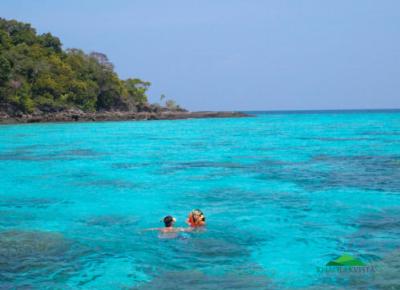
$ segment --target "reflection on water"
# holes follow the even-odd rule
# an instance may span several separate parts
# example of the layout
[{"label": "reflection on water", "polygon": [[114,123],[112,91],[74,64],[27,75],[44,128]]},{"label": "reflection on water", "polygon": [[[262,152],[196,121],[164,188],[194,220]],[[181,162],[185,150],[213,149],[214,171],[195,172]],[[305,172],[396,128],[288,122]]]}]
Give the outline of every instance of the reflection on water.
[{"label": "reflection on water", "polygon": [[[392,113],[359,114],[299,114],[261,115],[256,118],[146,122],[121,122],[3,126],[0,132],[0,288],[56,289],[395,289],[399,286],[400,210],[400,115]],[[173,239],[160,238],[159,232],[142,230],[164,226],[161,218],[170,214],[177,218],[177,226],[184,226],[188,213],[195,208],[201,208],[207,217],[207,230],[179,234]],[[376,266],[376,273],[336,275],[318,273],[315,269],[345,253],[356,256],[367,264]]]}]

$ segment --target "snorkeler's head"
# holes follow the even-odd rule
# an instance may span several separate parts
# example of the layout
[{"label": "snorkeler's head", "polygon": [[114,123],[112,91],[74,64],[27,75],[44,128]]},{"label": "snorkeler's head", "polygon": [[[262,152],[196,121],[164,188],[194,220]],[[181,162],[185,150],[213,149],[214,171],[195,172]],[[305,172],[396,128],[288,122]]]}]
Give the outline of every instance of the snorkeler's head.
[{"label": "snorkeler's head", "polygon": [[193,227],[203,226],[205,225],[205,221],[206,219],[202,211],[198,209],[195,209],[190,212],[188,220],[189,225]]},{"label": "snorkeler's head", "polygon": [[193,216],[194,216],[199,219],[203,221],[205,220],[205,218],[203,212],[199,209],[194,209],[192,212]]},{"label": "snorkeler's head", "polygon": [[165,227],[172,227],[173,225],[176,221],[176,219],[174,217],[170,216],[166,216],[163,220],[163,221],[165,225]]}]

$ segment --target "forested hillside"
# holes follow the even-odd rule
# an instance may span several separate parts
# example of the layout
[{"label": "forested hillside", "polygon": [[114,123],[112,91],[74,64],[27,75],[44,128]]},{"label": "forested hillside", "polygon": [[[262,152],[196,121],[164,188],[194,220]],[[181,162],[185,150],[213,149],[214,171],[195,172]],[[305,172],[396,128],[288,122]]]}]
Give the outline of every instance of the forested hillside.
[{"label": "forested hillside", "polygon": [[104,54],[96,52],[88,54],[78,49],[71,49],[63,50],[61,40],[49,33],[39,34],[28,24],[0,18],[0,111],[5,111],[13,113],[53,112],[69,109],[79,109],[86,112],[107,111],[133,111],[138,110],[147,104],[146,91],[151,84],[136,78],[130,78],[126,80],[121,80],[116,73],[112,64]]}]

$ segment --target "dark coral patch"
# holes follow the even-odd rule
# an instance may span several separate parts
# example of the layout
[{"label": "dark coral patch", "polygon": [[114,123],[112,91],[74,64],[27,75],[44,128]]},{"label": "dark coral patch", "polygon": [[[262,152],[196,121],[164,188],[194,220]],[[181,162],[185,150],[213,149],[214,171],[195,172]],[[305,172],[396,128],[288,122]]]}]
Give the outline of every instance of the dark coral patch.
[{"label": "dark coral patch", "polygon": [[239,271],[226,273],[217,275],[204,274],[203,272],[193,270],[195,271],[184,271],[166,272],[158,276],[148,283],[142,285],[133,289],[141,290],[164,289],[185,290],[189,289],[196,290],[232,289],[243,290],[245,289],[260,290],[274,289],[270,280],[267,276],[261,274],[249,273]]}]

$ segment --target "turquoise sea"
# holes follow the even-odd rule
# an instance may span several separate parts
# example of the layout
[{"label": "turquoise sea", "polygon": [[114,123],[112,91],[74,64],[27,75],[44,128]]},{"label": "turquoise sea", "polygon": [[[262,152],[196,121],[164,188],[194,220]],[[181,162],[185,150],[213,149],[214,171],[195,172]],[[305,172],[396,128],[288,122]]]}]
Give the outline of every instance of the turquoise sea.
[{"label": "turquoise sea", "polygon": [[[163,121],[36,124],[0,126],[0,289],[7,289],[219,289],[400,289],[400,112],[376,112],[255,113],[256,117],[242,118]],[[200,208],[207,215],[206,231],[183,234],[174,239],[162,239],[157,232],[143,232],[146,228],[162,226],[161,219],[168,214],[177,217],[177,226],[185,226],[186,215],[194,208]],[[328,271],[327,263],[344,254],[351,255],[367,265],[362,272]]]}]

